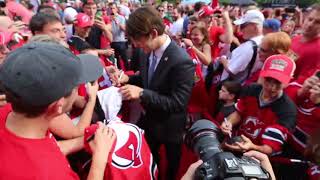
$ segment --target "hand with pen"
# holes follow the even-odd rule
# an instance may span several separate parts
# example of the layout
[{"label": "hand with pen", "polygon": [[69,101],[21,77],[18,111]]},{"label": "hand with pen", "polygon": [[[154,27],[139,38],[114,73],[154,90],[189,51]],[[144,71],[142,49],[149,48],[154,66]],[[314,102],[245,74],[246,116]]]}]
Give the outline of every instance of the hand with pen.
[{"label": "hand with pen", "polygon": [[121,86],[119,85],[124,84],[128,82],[129,78],[123,71],[118,69],[114,66],[110,66],[106,67],[106,70],[109,77],[111,81],[113,86]]},{"label": "hand with pen", "polygon": [[226,118],[225,118],[220,127],[222,132],[224,135],[228,135],[229,139],[223,144],[223,147],[233,151],[245,152],[253,149],[254,145],[250,139],[243,135],[234,137],[232,137],[232,128],[233,126],[231,122]]},{"label": "hand with pen", "polygon": [[221,130],[224,135],[228,135],[231,139],[232,133],[232,123],[230,121],[229,122],[227,118],[224,118],[224,122],[222,122],[221,127],[220,125]]}]

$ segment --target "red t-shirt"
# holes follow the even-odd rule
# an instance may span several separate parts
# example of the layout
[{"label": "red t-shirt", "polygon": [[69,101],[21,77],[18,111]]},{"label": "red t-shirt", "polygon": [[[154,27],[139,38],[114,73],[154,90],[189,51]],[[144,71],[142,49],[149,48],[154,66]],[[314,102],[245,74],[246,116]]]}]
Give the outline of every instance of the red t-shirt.
[{"label": "red t-shirt", "polygon": [[292,42],[291,49],[297,54],[298,58],[296,62],[295,78],[308,77],[310,76],[310,71],[314,71],[316,69],[320,69],[320,50],[319,52],[320,46],[320,38],[316,38],[316,39],[309,42],[301,42],[301,40],[302,36],[298,36],[294,38],[293,38]]},{"label": "red t-shirt", "polygon": [[260,145],[264,144],[268,145],[273,149],[273,153],[277,153],[281,152],[282,146],[287,140],[287,134],[289,133],[289,129],[293,129],[295,124],[296,118],[296,111],[294,103],[284,94],[276,100],[266,105],[261,105],[259,98],[260,94],[262,90],[262,86],[257,84],[253,84],[244,88],[241,97],[237,103],[236,106],[237,111],[241,114],[241,122],[238,130],[236,135],[244,135],[252,140],[256,144]]},{"label": "red t-shirt", "polygon": [[220,41],[221,42],[219,38],[220,36],[220,35],[224,34],[224,29],[220,27],[215,26],[211,26],[213,27],[210,27],[209,32],[209,38],[211,46],[211,56],[213,59],[219,56],[221,49],[219,46]]},{"label": "red t-shirt", "polygon": [[6,129],[5,124],[8,114],[12,111],[10,106],[12,105],[8,104],[0,109],[0,158],[1,164],[0,173],[0,177],[10,180],[33,179],[44,179],[61,180],[66,179],[70,180],[75,179],[79,179],[77,175],[73,172],[66,158],[62,153],[59,148],[55,139],[49,131],[48,134],[45,138],[41,139],[31,139],[19,137],[13,133]]}]

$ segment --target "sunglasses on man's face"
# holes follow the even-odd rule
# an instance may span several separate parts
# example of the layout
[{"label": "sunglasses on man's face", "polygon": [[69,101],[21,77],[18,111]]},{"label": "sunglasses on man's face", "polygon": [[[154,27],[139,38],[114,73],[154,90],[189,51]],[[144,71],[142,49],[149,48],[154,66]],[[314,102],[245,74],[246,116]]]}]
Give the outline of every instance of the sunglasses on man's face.
[{"label": "sunglasses on man's face", "polygon": [[250,23],[245,23],[240,25],[240,29],[243,29],[247,27]]},{"label": "sunglasses on man's face", "polygon": [[259,51],[264,53],[268,52],[268,50],[261,47],[259,47]]},{"label": "sunglasses on man's face", "polygon": [[220,14],[215,14],[214,17],[217,18],[222,18],[222,15]]},{"label": "sunglasses on man's face", "polygon": [[273,53],[274,51],[274,49],[273,48],[269,49],[264,49],[266,48],[259,47],[259,51],[263,53]]}]

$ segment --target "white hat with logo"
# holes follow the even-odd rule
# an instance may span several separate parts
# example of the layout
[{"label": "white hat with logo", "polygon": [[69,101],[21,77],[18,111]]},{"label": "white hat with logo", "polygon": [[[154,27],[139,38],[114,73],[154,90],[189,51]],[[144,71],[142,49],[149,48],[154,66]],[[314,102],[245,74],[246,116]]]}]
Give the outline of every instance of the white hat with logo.
[{"label": "white hat with logo", "polygon": [[234,21],[235,26],[236,25],[239,25],[247,23],[250,23],[263,24],[264,20],[265,20],[264,16],[260,11],[255,9],[256,10],[249,10],[239,19]]}]

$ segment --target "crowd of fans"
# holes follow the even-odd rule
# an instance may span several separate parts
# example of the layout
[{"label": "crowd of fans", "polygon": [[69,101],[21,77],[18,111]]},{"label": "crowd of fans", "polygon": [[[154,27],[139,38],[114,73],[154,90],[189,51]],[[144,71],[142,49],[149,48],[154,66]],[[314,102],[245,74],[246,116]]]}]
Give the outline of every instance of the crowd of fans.
[{"label": "crowd of fans", "polygon": [[[200,165],[198,156],[186,148],[183,142],[183,134],[197,120],[208,119],[217,125],[225,137],[221,145],[224,150],[239,153],[259,159],[274,179],[319,179],[320,135],[320,52],[320,4],[303,9],[297,7],[275,8],[261,8],[254,4],[246,6],[213,6],[200,2],[191,5],[163,2],[159,4],[132,2],[97,2],[93,0],[73,1],[60,3],[49,0],[39,1],[23,0],[19,2],[11,0],[0,0],[0,159],[3,165],[0,169],[0,176],[9,179],[123,179],[191,179],[196,167]],[[239,135],[243,141],[232,144],[225,143],[227,139]],[[121,124],[111,124],[111,120]]]}]

